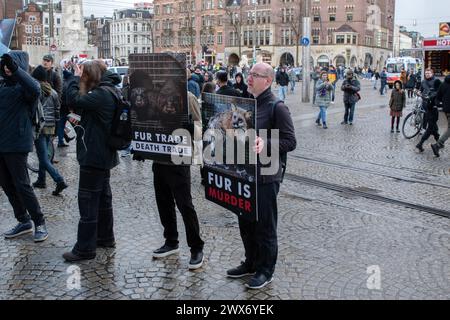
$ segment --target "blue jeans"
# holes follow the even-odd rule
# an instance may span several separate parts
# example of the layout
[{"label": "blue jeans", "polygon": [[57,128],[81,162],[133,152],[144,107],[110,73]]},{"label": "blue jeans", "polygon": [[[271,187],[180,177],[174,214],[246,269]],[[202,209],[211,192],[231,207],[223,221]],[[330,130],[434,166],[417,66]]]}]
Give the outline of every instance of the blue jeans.
[{"label": "blue jeans", "polygon": [[287,91],[288,87],[286,86],[280,86],[279,89],[279,93],[278,95],[279,99],[285,101],[287,93]]},{"label": "blue jeans", "polygon": [[324,124],[326,124],[327,120],[327,107],[321,106],[319,106],[320,110],[318,116],[318,120],[320,121],[321,119]]},{"label": "blue jeans", "polygon": [[35,140],[36,153],[37,153],[39,161],[39,166],[38,181],[45,183],[46,179],[46,172],[48,172],[52,178],[56,183],[62,182],[64,180],[57,170],[52,164],[48,156],[48,146],[51,141],[51,135],[40,134],[38,140]]},{"label": "blue jeans", "polygon": [[57,127],[58,145],[62,145],[65,144],[64,139],[64,130],[66,121],[66,117],[62,116],[60,120],[57,123]]},{"label": "blue jeans", "polygon": [[296,86],[295,80],[291,80],[293,81],[290,81],[291,87],[291,92],[294,92],[295,84]]},{"label": "blue jeans", "polygon": [[355,106],[355,103],[345,103],[345,109],[344,122],[347,123],[351,123],[353,122]]},{"label": "blue jeans", "polygon": [[387,83],[385,82],[381,82],[380,89],[380,95],[383,95],[386,88]]}]

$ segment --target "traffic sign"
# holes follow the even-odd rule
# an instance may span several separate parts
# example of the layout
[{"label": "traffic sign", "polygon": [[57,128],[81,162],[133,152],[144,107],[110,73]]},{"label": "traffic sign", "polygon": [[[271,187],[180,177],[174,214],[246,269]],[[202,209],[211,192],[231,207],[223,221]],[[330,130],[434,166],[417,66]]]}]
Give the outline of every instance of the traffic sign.
[{"label": "traffic sign", "polygon": [[307,37],[302,37],[301,41],[300,42],[302,46],[308,46],[310,43],[310,39]]}]

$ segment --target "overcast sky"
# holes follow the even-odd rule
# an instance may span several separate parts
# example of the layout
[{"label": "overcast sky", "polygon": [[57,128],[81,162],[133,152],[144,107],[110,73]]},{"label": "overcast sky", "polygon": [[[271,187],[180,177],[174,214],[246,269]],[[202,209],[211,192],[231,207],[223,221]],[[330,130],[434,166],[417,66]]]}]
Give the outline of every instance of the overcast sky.
[{"label": "overcast sky", "polygon": [[[438,34],[439,22],[450,22],[450,9],[449,0],[396,0],[396,24],[406,26],[408,30],[421,32],[426,37],[430,37]],[[147,2],[144,0],[140,1],[134,0],[83,0],[84,6],[84,13],[86,16],[93,13],[97,16],[112,16],[113,9],[130,8],[134,2]]]}]

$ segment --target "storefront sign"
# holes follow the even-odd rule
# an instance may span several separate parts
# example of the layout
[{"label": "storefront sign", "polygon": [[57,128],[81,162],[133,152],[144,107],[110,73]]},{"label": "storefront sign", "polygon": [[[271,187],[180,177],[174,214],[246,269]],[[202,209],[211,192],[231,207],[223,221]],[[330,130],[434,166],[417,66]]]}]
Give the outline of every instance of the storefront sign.
[{"label": "storefront sign", "polygon": [[437,38],[435,39],[427,39],[423,41],[423,48],[426,49],[441,49],[445,50],[450,49],[450,38],[439,39]]}]

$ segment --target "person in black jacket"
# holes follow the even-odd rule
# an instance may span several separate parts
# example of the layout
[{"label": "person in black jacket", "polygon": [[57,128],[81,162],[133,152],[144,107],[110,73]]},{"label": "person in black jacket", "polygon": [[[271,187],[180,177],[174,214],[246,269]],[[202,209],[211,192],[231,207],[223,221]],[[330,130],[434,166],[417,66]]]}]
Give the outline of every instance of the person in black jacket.
[{"label": "person in black jacket", "polygon": [[433,87],[423,99],[425,105],[425,109],[426,113],[424,118],[426,122],[426,130],[421,139],[419,143],[416,147],[420,152],[424,152],[423,145],[428,138],[433,135],[436,141],[439,141],[440,136],[439,133],[439,129],[437,124],[439,117],[439,113],[436,102],[437,102],[436,98],[441,82],[438,78],[433,83]]},{"label": "person in black jacket", "polygon": [[242,73],[241,74],[240,72],[235,75],[235,82],[233,86],[234,89],[238,90],[243,98],[248,98],[249,96],[247,91],[248,87],[245,83]]},{"label": "person in black jacket", "polygon": [[[278,101],[270,89],[274,78],[274,72],[271,66],[265,63],[257,63],[252,67],[248,77],[248,91],[256,98],[257,106],[257,137],[255,145],[255,150],[260,159],[268,154],[267,150],[271,150],[270,167],[258,167],[257,187],[258,221],[252,222],[239,217],[239,227],[245,250],[245,262],[237,267],[227,271],[227,276],[231,278],[239,278],[251,274],[255,274],[246,285],[249,289],[260,289],[272,281],[276,263],[278,250],[277,237],[277,197],[282,177],[282,169],[280,165],[280,155],[296,149],[296,140],[293,122],[288,108],[282,101]],[[272,135],[276,135],[279,131],[279,139],[271,140]],[[271,174],[267,169],[275,169]]]},{"label": "person in black jacket", "polygon": [[241,97],[241,93],[237,90],[232,87],[228,84],[228,73],[225,71],[218,71],[216,74],[217,84],[219,88],[216,92],[217,94],[222,95],[232,96]]},{"label": "person in black jacket", "polygon": [[40,91],[39,83],[27,73],[29,57],[25,51],[11,51],[1,57],[0,68],[0,75],[4,78],[4,82],[0,87],[0,184],[13,208],[14,214],[19,223],[13,228],[4,234],[5,238],[9,239],[33,232],[32,220],[35,226],[34,241],[38,242],[45,241],[48,237],[44,216],[30,182],[27,166],[28,153],[32,151],[33,139],[31,116],[36,109]]},{"label": "person in black jacket", "polygon": [[280,66],[277,72],[276,73],[276,83],[279,87],[279,91],[278,96],[279,99],[284,101],[286,98],[288,87],[289,81],[289,77],[284,66]]},{"label": "person in black jacket", "polygon": [[78,203],[80,214],[77,241],[72,250],[63,254],[63,258],[67,261],[75,261],[96,258],[96,247],[115,247],[115,241],[113,227],[113,219],[112,196],[110,184],[110,170],[119,164],[117,152],[109,147],[108,142],[116,105],[115,97],[107,88],[113,88],[122,81],[118,74],[106,70],[106,65],[100,60],[84,62],[81,66],[75,65],[75,75],[68,80],[67,96],[72,106],[81,117],[81,121],[76,125],[77,135],[77,157],[80,167],[80,174],[78,194]]},{"label": "person in black jacket", "polygon": [[39,169],[37,181],[33,183],[33,188],[46,188],[46,172],[48,172],[56,184],[56,188],[52,194],[56,196],[68,187],[63,178],[51,162],[48,156],[48,146],[51,142],[51,138],[55,133],[56,124],[59,120],[60,101],[56,92],[47,81],[45,69],[41,66],[39,66],[33,71],[32,76],[39,81],[41,88],[41,94],[40,99],[43,107],[45,122],[44,128],[40,132],[38,137],[35,141],[36,152],[39,160]]},{"label": "person in black jacket", "polygon": [[44,56],[42,62],[42,66],[45,68],[46,72],[47,79],[46,80],[57,93],[59,98],[61,99],[62,95],[63,86],[61,77],[58,72],[53,69],[53,63],[54,61],[53,56],[48,54]]},{"label": "person in black jacket", "polygon": [[444,82],[440,87],[437,94],[436,99],[437,104],[442,106],[447,119],[447,125],[448,127],[445,133],[442,134],[437,143],[431,146],[434,154],[438,157],[440,156],[439,150],[443,148],[445,143],[450,137],[450,75],[447,75]]}]

